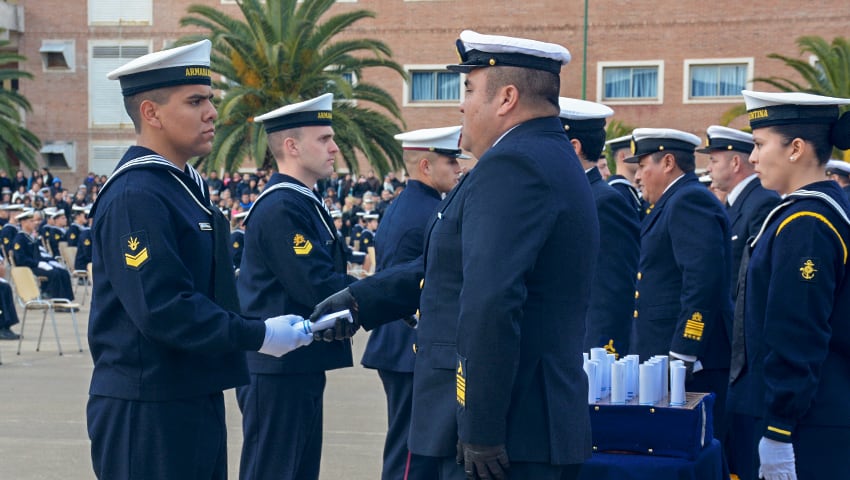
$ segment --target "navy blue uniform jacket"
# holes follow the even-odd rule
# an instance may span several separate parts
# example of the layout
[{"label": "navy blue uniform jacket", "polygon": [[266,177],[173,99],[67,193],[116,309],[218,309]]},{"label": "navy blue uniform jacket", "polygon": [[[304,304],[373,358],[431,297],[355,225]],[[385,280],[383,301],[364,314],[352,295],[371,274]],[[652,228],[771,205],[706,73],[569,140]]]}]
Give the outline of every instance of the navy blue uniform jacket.
[{"label": "navy blue uniform jacket", "polygon": [[730,283],[733,302],[737,295],[737,283],[742,255],[748,240],[754,237],[759,231],[768,213],[779,203],[780,197],[775,191],[765,189],[758,178],[754,178],[744,188],[734,202],[727,210],[730,222],[732,251],[732,270],[730,274],[731,283]]},{"label": "navy blue uniform jacket", "polygon": [[234,269],[240,268],[241,260],[244,249],[244,231],[241,229],[236,229],[231,232],[229,250],[231,254]]},{"label": "navy blue uniform jacket", "polygon": [[590,303],[586,323],[587,330],[584,343],[584,351],[588,351],[592,348],[608,346],[609,352],[623,355],[629,351],[628,346],[631,330],[633,308],[632,302],[639,257],[639,234],[640,230],[637,210],[633,204],[629,204],[614,188],[603,180],[598,169],[594,167],[587,172],[598,215],[601,245],[591,291]]},{"label": "navy blue uniform jacket", "polygon": [[77,252],[75,258],[75,263],[73,268],[76,270],[86,270],[87,266],[92,260],[92,236],[90,228],[85,227],[80,229],[79,240],[77,248]]},{"label": "navy blue uniform jacket", "polygon": [[626,199],[627,203],[636,211],[638,218],[642,220],[645,216],[645,208],[644,203],[636,187],[634,187],[623,175],[611,175],[606,182],[611,186]]},{"label": "navy blue uniform jacket", "polygon": [[[201,200],[206,197],[192,178],[148,149],[131,146],[101,192],[93,208],[93,293],[88,336],[94,367],[89,394],[141,401],[171,400],[206,395],[247,383],[248,379],[243,350],[258,350],[263,343],[265,331],[264,324],[247,320],[232,311],[225,310],[215,302],[216,282],[229,283],[227,278],[215,278],[214,272],[223,270],[214,266],[214,230],[213,207]],[[233,284],[232,270],[228,262],[229,282]]]},{"label": "navy blue uniform jacket", "polygon": [[732,310],[730,291],[731,248],[728,219],[724,207],[708,189],[701,185],[694,173],[687,173],[665,191],[642,223],[641,238],[641,254],[635,295],[634,328],[630,351],[644,361],[654,355],[665,355],[672,351],[680,354],[697,356],[705,369],[729,368]]},{"label": "navy blue uniform jacket", "polygon": [[732,411],[764,419],[764,436],[788,443],[797,424],[849,428],[850,410],[847,405],[847,396],[850,392],[850,270],[848,266],[848,244],[850,240],[850,204],[839,186],[834,181],[822,181],[808,185],[786,197],[778,208],[769,216],[752,252],[747,273],[744,332],[746,341],[746,367],[730,388],[729,403]]},{"label": "navy blue uniform jacket", "polygon": [[[409,180],[405,189],[388,207],[379,226],[376,237],[376,271],[382,271],[392,266],[414,260],[421,255],[424,241],[424,230],[441,199],[441,195],[434,189],[416,180]],[[416,342],[416,331],[402,321],[395,321],[372,330],[362,360],[364,366],[377,369],[410,373],[414,372],[414,359],[413,347]]]},{"label": "navy blue uniform jacket", "polygon": [[505,444],[512,461],[560,464],[580,463],[590,456],[590,429],[587,405],[587,378],[582,369],[581,354],[591,282],[598,251],[598,220],[588,181],[557,117],[550,117],[527,121],[514,128],[480,158],[478,163],[443,200],[426,228],[425,258],[408,265],[387,270],[351,286],[365,322],[378,322],[382,315],[391,320],[413,312],[424,264],[424,282],[415,367],[410,449],[415,455],[454,456],[457,439],[474,444]]},{"label": "navy blue uniform jacket", "polygon": [[[311,190],[292,177],[275,172],[245,219],[245,243],[237,286],[240,303],[246,316],[261,319],[292,313],[307,318],[317,303],[355,280],[346,274],[346,263],[343,242],[336,234],[331,217]],[[314,342],[278,358],[254,352],[247,352],[249,369],[252,373],[269,374],[295,374],[317,372],[353,365],[350,340],[330,342]],[[279,184],[288,184],[297,188],[279,188]]]}]

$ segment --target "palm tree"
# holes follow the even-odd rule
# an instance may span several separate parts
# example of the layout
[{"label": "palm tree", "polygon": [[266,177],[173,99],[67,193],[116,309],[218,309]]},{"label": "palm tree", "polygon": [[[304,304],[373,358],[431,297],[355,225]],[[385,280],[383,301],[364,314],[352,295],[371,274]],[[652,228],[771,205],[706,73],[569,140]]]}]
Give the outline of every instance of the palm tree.
[{"label": "palm tree", "polygon": [[846,38],[840,37],[834,38],[831,44],[822,38],[815,36],[804,36],[797,39],[801,55],[812,57],[816,60],[811,63],[808,58],[800,59],[775,53],[767,55],[769,58],[782,60],[785,64],[793,69],[803,78],[802,82],[776,76],[763,78],[756,78],[755,81],[760,81],[771,85],[782,91],[796,91],[843,98],[850,98],[850,41]]},{"label": "palm tree", "polygon": [[[634,127],[618,120],[614,120],[609,122],[606,128],[606,140],[609,140],[631,134],[634,129]],[[609,169],[612,174],[616,174],[616,163],[613,154],[609,148],[606,148],[605,153]]]},{"label": "palm tree", "polygon": [[[27,112],[32,110],[31,106],[27,99],[16,91],[0,87],[0,168],[10,171],[17,161],[32,169],[38,168],[37,158],[41,143],[37,136],[25,128],[22,124],[22,112]],[[27,72],[14,68],[4,67],[0,69],[0,84],[25,78],[30,80],[33,76]],[[0,41],[0,65],[9,65],[25,61],[26,57],[7,51],[2,50],[11,43],[7,41]]]},{"label": "palm tree", "polygon": [[[802,59],[783,55],[776,53],[769,54],[768,58],[781,60],[798,73],[802,81],[776,76],[754,78],[754,82],[766,83],[782,91],[795,91],[842,98],[850,98],[850,40],[842,37],[835,37],[830,44],[823,38],[816,36],[804,36],[797,39]],[[724,113],[721,119],[721,124],[727,125],[740,116],[746,114],[746,109],[744,105],[739,105]],[[841,155],[840,151],[836,151],[836,155]],[[846,160],[848,154],[844,153]]]},{"label": "palm tree", "polygon": [[[253,117],[284,105],[302,101],[330,91],[335,95],[334,128],[342,156],[352,172],[358,172],[357,153],[362,155],[382,174],[401,166],[401,146],[392,137],[402,130],[396,121],[403,125],[400,109],[389,93],[375,85],[360,80],[365,70],[374,67],[391,69],[405,77],[404,68],[390,59],[391,51],[385,43],[374,39],[334,39],[359,20],[376,16],[372,11],[354,10],[331,16],[326,15],[336,0],[313,0],[301,2],[294,0],[236,0],[244,19],[233,18],[210,6],[192,5],[181,21],[181,26],[194,26],[206,30],[213,44],[211,68],[224,77],[212,85],[223,92],[218,105],[219,114],[212,154],[202,161],[204,170],[223,169],[233,171],[248,156],[267,166],[271,163],[264,130],[252,121]],[[196,34],[180,38],[179,44],[197,41],[207,35]],[[389,115],[362,106],[360,102],[368,102],[386,111]]]}]

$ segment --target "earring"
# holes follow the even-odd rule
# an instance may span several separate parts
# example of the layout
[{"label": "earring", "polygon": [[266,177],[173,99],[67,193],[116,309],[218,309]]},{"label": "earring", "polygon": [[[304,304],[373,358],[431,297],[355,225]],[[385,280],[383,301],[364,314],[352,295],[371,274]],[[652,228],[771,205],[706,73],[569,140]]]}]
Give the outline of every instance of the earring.
[{"label": "earring", "polygon": [[795,158],[794,156],[790,156],[789,160],[793,162],[794,160],[795,162]]}]

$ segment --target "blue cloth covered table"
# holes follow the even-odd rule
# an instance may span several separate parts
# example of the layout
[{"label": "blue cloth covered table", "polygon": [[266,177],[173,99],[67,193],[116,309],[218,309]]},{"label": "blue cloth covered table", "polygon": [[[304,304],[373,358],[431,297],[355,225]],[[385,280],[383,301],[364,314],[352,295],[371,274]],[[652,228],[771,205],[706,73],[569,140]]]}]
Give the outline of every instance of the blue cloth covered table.
[{"label": "blue cloth covered table", "polygon": [[580,480],[725,480],[729,478],[729,472],[722,458],[722,449],[719,441],[715,439],[709,445],[704,448],[694,460],[670,457],[634,454],[594,453],[591,459],[587,461],[581,469]]}]

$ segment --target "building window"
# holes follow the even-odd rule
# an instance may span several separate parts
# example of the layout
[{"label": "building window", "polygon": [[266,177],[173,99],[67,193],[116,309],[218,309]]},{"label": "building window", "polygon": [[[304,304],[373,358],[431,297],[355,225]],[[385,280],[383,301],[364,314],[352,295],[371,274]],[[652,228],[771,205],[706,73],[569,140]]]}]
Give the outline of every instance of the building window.
[{"label": "building window", "polygon": [[45,166],[54,169],[68,169],[74,171],[76,168],[74,150],[74,144],[71,142],[51,142],[43,145],[40,151],[44,160]]},{"label": "building window", "polygon": [[461,73],[447,71],[444,66],[406,67],[410,80],[405,85],[405,105],[420,105],[418,104],[445,106],[446,104],[453,105],[458,104],[461,99]]},{"label": "building window", "polygon": [[88,0],[89,14],[89,24],[102,24],[111,25],[115,24],[128,25],[148,25],[152,24],[152,0]]},{"label": "building window", "polygon": [[637,103],[661,103],[663,99],[663,63],[659,61],[625,63],[599,62],[600,96],[599,101],[614,103],[618,102]]},{"label": "building window", "polygon": [[124,144],[96,144],[92,145],[88,170],[98,175],[110,175],[113,171],[120,160],[133,143],[126,143]]},{"label": "building window", "polygon": [[71,72],[75,70],[75,42],[72,40],[42,40],[42,44],[39,50],[41,57],[44,71],[54,71]]},{"label": "building window", "polygon": [[151,50],[148,42],[126,43],[119,44],[104,42],[90,43],[89,82],[90,122],[91,126],[126,127],[132,127],[132,122],[125,111],[119,82],[106,79],[108,73],[135,58],[145,55]]},{"label": "building window", "polygon": [[684,101],[739,101],[741,97],[741,90],[748,88],[748,81],[752,76],[753,62],[751,58],[739,59],[685,60],[685,70],[687,78],[684,95]]}]

